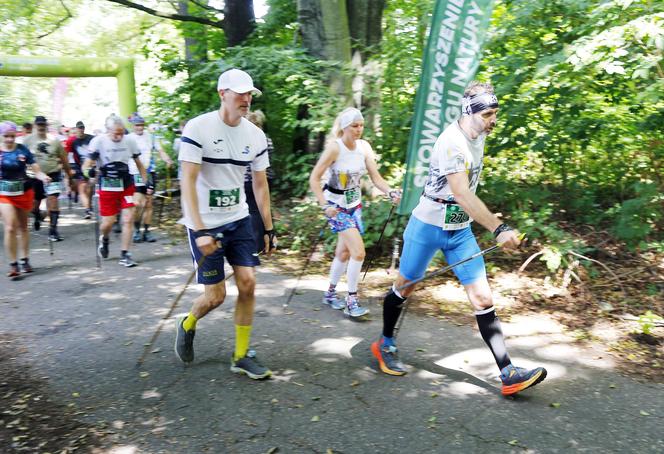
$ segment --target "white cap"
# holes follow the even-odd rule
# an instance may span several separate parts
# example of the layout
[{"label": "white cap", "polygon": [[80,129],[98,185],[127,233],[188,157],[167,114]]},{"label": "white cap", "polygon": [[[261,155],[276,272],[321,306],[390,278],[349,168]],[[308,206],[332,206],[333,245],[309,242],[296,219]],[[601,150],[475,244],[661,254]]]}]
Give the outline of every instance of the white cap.
[{"label": "white cap", "polygon": [[262,95],[261,91],[254,87],[252,77],[247,73],[238,69],[232,69],[222,73],[219,77],[218,81],[217,90],[228,89],[240,94],[251,92],[255,95]]}]

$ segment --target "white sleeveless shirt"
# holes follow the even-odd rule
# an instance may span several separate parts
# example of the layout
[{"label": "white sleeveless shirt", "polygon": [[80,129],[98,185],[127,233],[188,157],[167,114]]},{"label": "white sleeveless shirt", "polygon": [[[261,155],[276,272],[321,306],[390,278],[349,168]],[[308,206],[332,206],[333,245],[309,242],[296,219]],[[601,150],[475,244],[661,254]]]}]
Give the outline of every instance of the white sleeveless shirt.
[{"label": "white sleeveless shirt", "polygon": [[331,202],[342,208],[349,209],[358,206],[361,202],[361,198],[360,181],[362,176],[367,173],[365,149],[371,146],[365,141],[360,139],[356,141],[356,145],[354,150],[349,150],[340,138],[336,140],[339,147],[339,155],[329,168],[329,178],[325,188],[324,195],[327,201]]}]

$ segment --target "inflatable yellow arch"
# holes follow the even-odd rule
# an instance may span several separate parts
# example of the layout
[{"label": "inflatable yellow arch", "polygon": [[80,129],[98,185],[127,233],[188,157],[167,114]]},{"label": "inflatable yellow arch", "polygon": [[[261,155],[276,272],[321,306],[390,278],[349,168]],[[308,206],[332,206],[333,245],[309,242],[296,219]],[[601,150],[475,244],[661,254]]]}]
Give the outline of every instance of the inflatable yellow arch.
[{"label": "inflatable yellow arch", "polygon": [[120,115],[126,118],[136,110],[136,100],[133,58],[82,58],[15,56],[0,56],[0,76],[35,77],[113,77],[117,78]]}]

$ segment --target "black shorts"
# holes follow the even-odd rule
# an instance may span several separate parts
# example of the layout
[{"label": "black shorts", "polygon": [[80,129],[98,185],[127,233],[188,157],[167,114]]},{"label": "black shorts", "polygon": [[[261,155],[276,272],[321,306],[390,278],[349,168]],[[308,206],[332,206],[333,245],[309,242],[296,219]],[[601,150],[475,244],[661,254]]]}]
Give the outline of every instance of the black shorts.
[{"label": "black shorts", "polygon": [[43,199],[46,197],[43,184],[41,180],[33,178],[29,178],[27,181],[29,187],[33,189],[34,193],[34,199],[38,201]]},{"label": "black shorts", "polygon": [[84,176],[80,165],[75,163],[70,163],[70,166],[72,170],[74,170],[75,174],[69,178],[73,180],[83,180],[88,181],[89,179]]},{"label": "black shorts", "polygon": [[[213,235],[220,232],[223,234],[222,247],[209,256],[205,257],[201,265],[197,270],[197,282],[206,285],[212,285],[218,283],[225,279],[224,268],[224,256],[228,261],[230,265],[253,267],[261,265],[255,249],[255,240],[252,233],[251,220],[248,216],[240,220],[212,229],[207,230]],[[190,249],[195,267],[203,255],[197,247],[192,229],[187,229],[189,240]]]},{"label": "black shorts", "polygon": [[[153,191],[155,190],[157,182],[157,177],[156,172],[149,172],[148,175],[148,184],[151,184]],[[131,175],[134,180],[135,187],[135,191],[136,193],[147,194],[147,185],[136,185],[136,178],[134,178],[138,175]]]}]

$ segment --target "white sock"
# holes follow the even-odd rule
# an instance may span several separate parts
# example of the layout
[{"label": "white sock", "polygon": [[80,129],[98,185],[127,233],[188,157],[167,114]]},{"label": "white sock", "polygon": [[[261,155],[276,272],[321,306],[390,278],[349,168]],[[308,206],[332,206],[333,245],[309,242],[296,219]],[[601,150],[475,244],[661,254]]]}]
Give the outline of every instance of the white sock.
[{"label": "white sock", "polygon": [[347,275],[348,293],[356,293],[358,289],[358,284],[361,272],[363,261],[357,261],[350,257],[348,264]]},{"label": "white sock", "polygon": [[344,273],[346,269],[347,262],[342,262],[339,258],[335,257],[331,265],[329,278],[331,286],[336,286],[338,283],[341,277]]}]

